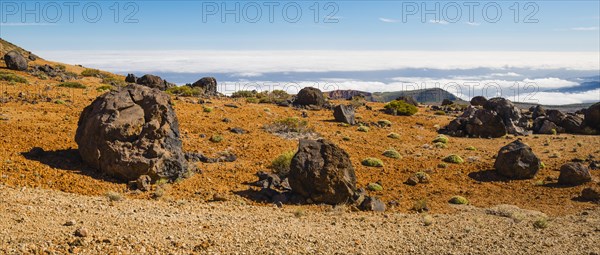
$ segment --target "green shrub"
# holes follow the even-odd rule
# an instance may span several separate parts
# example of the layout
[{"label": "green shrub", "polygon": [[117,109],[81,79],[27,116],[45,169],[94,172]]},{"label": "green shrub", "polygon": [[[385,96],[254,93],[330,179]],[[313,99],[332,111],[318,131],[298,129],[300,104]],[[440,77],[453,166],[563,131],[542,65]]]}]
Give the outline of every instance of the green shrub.
[{"label": "green shrub", "polygon": [[440,142],[439,143],[447,144],[449,140],[447,136],[443,135],[439,135],[431,142],[436,143]]},{"label": "green shrub", "polygon": [[411,104],[409,104],[403,101],[395,100],[390,102],[384,106],[386,113],[394,115],[399,115],[408,116],[413,115],[418,111],[417,107]]},{"label": "green shrub", "polygon": [[308,122],[300,119],[296,117],[290,117],[286,118],[277,120],[273,123],[264,127],[267,131],[275,133],[309,133],[313,131],[308,126]]},{"label": "green shrub", "polygon": [[210,137],[209,140],[214,143],[221,143],[219,142],[223,141],[223,137],[220,135],[214,135]]},{"label": "green shrub", "polygon": [[345,141],[349,141],[352,139],[350,137],[346,136],[345,135],[342,139]]},{"label": "green shrub", "polygon": [[423,221],[424,226],[429,226],[433,224],[434,220],[434,219],[431,215],[427,214],[425,215],[424,215],[422,219]]},{"label": "green shrub", "polygon": [[467,150],[474,151],[478,150],[473,146],[468,146],[470,147],[464,148]]},{"label": "green shrub", "polygon": [[389,158],[393,158],[397,159],[401,158],[401,156],[399,152],[392,148],[388,149],[389,150],[384,151],[382,155],[387,157]]},{"label": "green shrub", "polygon": [[66,104],[66,102],[62,100],[58,99],[53,102],[56,104],[62,105]]},{"label": "green shrub", "polygon": [[460,164],[464,162],[464,161],[460,156],[453,154],[451,154],[443,159],[443,161],[449,163]]},{"label": "green shrub", "polygon": [[361,163],[363,164],[361,165],[372,167],[382,167],[384,166],[383,161],[377,158],[373,158],[369,157],[370,158],[365,158]]},{"label": "green shrub", "polygon": [[382,191],[383,189],[383,188],[380,184],[376,183],[370,183],[367,185],[367,189],[371,191]]},{"label": "green shrub", "polygon": [[252,104],[260,103],[260,100],[257,98],[252,97],[248,97],[247,99],[246,97],[246,102],[249,103],[254,103]]},{"label": "green shrub", "polygon": [[396,133],[392,132],[393,133],[390,133],[386,136],[393,139],[399,139],[400,137],[400,135]]},{"label": "green shrub", "polygon": [[5,81],[17,83],[22,83],[26,84],[29,82],[25,78],[12,73],[4,72],[0,72],[0,80]]},{"label": "green shrub", "polygon": [[428,208],[427,200],[425,199],[419,199],[421,200],[416,200],[413,205],[413,210],[419,212],[429,211],[429,206]]},{"label": "green shrub", "polygon": [[435,110],[434,115],[446,115],[446,113],[445,112],[440,110],[441,111],[436,111]]},{"label": "green shrub", "polygon": [[545,163],[540,161],[540,168],[543,169],[546,167]]},{"label": "green shrub", "polygon": [[234,98],[243,98],[256,97],[257,93],[258,92],[254,90],[252,91],[245,91],[241,90],[243,91],[237,91],[233,93],[232,93],[231,97]]},{"label": "green shrub", "polygon": [[293,150],[282,153],[278,156],[271,162],[270,169],[272,169],[274,173],[279,174],[284,174],[289,172],[292,159],[296,153],[297,152]]},{"label": "green shrub", "polygon": [[100,75],[100,70],[96,69],[90,69],[88,68],[81,72],[81,75],[87,77],[97,76]]},{"label": "green shrub", "polygon": [[96,91],[101,92],[109,91],[113,89],[113,86],[109,85],[102,85],[98,87],[97,86]]},{"label": "green shrub", "polygon": [[59,65],[55,65],[54,68],[64,72],[65,70],[66,72],[66,66],[61,64],[57,64]]},{"label": "green shrub", "polygon": [[363,125],[359,126],[357,130],[360,132],[369,132],[370,128],[369,130],[369,127],[365,126],[361,126]]},{"label": "green shrub", "polygon": [[431,179],[429,175],[430,174],[428,174],[424,172],[417,172],[416,174],[415,172],[415,176],[419,181],[419,183],[429,183]]},{"label": "green shrub", "polygon": [[197,87],[193,88],[190,86],[183,85],[185,86],[177,86],[166,89],[166,93],[173,95],[187,97],[198,96],[203,94],[203,91],[199,88]]},{"label": "green shrub", "polygon": [[533,226],[538,229],[544,229],[548,227],[549,226],[548,222],[546,218],[541,218],[537,220],[533,223]]},{"label": "green shrub", "polygon": [[380,127],[390,127],[392,126],[392,122],[388,120],[382,119],[383,120],[378,120],[378,122],[377,122]]},{"label": "green shrub", "polygon": [[449,201],[449,203],[454,204],[462,204],[460,205],[468,204],[469,202],[465,197],[459,196],[453,196]]},{"label": "green shrub", "polygon": [[209,107],[203,107],[203,112],[208,113],[209,113],[213,111],[213,108]]},{"label": "green shrub", "polygon": [[114,76],[107,76],[102,79],[102,83],[115,86],[119,86],[122,87],[127,85],[127,84],[124,79],[121,79]]},{"label": "green shrub", "polygon": [[434,146],[437,148],[443,149],[447,148],[447,145],[444,143],[440,142],[436,142],[435,144],[434,142]]},{"label": "green shrub", "polygon": [[63,83],[56,85],[59,87],[72,88],[85,89],[86,87],[86,86],[80,83],[76,82],[63,82]]},{"label": "green shrub", "polygon": [[110,191],[105,194],[109,201],[119,201],[123,200],[123,198],[120,193]]}]

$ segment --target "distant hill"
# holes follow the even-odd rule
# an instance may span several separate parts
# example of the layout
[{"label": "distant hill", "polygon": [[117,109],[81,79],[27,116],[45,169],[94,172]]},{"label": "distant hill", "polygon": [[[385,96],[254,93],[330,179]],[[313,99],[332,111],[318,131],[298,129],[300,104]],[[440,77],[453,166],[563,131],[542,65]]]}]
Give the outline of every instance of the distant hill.
[{"label": "distant hill", "polygon": [[425,104],[440,104],[445,98],[453,101],[460,100],[458,97],[440,88],[433,88],[431,89],[427,89],[408,91],[382,92],[376,92],[372,93],[368,92],[353,90],[337,90],[324,93],[331,99],[348,99],[354,96],[360,95],[364,96],[366,100],[374,102],[389,102],[401,96],[411,96],[420,103]]},{"label": "distant hill", "polygon": [[0,39],[0,58],[1,58],[7,53],[14,50],[20,53],[25,57],[27,58],[31,55],[35,56],[36,59],[40,57],[33,54],[33,53],[13,44],[1,38]]}]

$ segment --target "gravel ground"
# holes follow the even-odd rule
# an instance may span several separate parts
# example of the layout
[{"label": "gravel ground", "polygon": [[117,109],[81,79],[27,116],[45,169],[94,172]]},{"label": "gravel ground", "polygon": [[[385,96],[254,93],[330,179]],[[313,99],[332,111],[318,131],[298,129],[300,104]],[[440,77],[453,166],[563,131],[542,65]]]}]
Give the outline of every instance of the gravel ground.
[{"label": "gravel ground", "polygon": [[242,200],[222,202],[199,203],[182,200],[175,201],[132,199],[111,202],[105,196],[87,196],[43,189],[15,188],[0,185],[0,254],[61,254],[70,252],[80,254],[339,254],[590,254],[600,254],[600,208],[592,204],[580,213],[547,219],[547,228],[534,228],[534,222],[547,218],[543,213],[520,209],[515,206],[501,205],[490,208],[480,208],[469,206],[457,206],[457,213],[428,215],[424,214],[352,212],[346,205],[333,208],[329,206],[301,207],[291,206],[277,207],[249,205]]}]

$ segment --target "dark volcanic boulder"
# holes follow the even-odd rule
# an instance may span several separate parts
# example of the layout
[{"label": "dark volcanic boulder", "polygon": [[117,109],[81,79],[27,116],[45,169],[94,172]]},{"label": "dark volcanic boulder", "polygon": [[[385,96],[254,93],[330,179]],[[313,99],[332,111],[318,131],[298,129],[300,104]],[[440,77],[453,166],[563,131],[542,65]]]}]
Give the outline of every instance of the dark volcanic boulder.
[{"label": "dark volcanic boulder", "polygon": [[188,165],[183,152],[177,118],[170,102],[170,97],[159,90],[137,85],[130,85],[118,91],[112,91],[101,96],[83,110],[79,120],[75,140],[79,147],[79,152],[83,160],[92,167],[123,180],[132,181],[143,175],[148,175],[155,181],[159,179],[169,179],[174,180],[185,175],[188,170]]},{"label": "dark volcanic boulder", "polygon": [[546,116],[546,110],[540,105],[538,105],[534,107],[532,106],[530,109],[531,114],[532,112],[532,119],[537,119],[537,118],[542,116]]},{"label": "dark volcanic boulder", "polygon": [[336,121],[346,123],[352,125],[356,124],[354,108],[351,106],[341,105],[337,105],[334,109],[334,110],[333,114]]},{"label": "dark volcanic boulder", "polygon": [[466,134],[472,137],[482,137],[486,138],[490,137],[495,138],[500,137],[506,135],[507,131],[504,123],[502,119],[496,112],[484,109],[479,109],[474,113],[472,117],[468,119],[465,128]]},{"label": "dark volcanic boulder", "polygon": [[192,87],[197,87],[202,89],[204,94],[213,96],[218,94],[217,89],[217,82],[216,78],[212,77],[204,77],[192,84]]},{"label": "dark volcanic boulder", "polygon": [[539,134],[549,134],[560,133],[558,132],[563,130],[553,122],[549,120],[545,117],[538,117],[534,122],[533,129],[534,133]]},{"label": "dark volcanic boulder", "polygon": [[546,111],[546,118],[550,121],[558,125],[559,124],[563,121],[566,116],[564,113],[558,110],[552,110],[552,109]]},{"label": "dark volcanic boulder", "polygon": [[415,106],[417,106],[420,104],[411,96],[401,96],[397,98],[396,99],[396,100],[401,101],[403,101],[409,104],[411,104]]},{"label": "dark volcanic boulder", "polygon": [[27,70],[28,66],[28,62],[26,58],[24,58],[21,54],[16,51],[10,51],[4,55],[4,60],[7,67],[7,68],[12,70],[23,71]]},{"label": "dark volcanic boulder", "polygon": [[128,74],[126,77],[125,81],[129,83],[137,83],[138,78],[133,74]]},{"label": "dark volcanic boulder", "polygon": [[533,178],[540,168],[540,160],[532,151],[530,147],[519,140],[517,140],[501,148],[497,155],[494,167],[498,174],[513,179],[529,179]]},{"label": "dark volcanic boulder", "polygon": [[294,102],[295,105],[304,106],[314,105],[315,106],[322,107],[325,103],[325,98],[323,94],[319,89],[311,87],[305,87],[299,91]]},{"label": "dark volcanic boulder", "polygon": [[586,165],[578,162],[569,162],[565,164],[560,167],[560,173],[558,181],[559,184],[568,185],[579,185],[591,181],[592,179],[589,169]]},{"label": "dark volcanic boulder", "polygon": [[576,115],[572,114],[567,114],[565,118],[561,121],[560,126],[565,129],[566,132],[571,133],[580,134],[578,133],[583,133],[585,127],[583,123],[584,121],[582,118]]},{"label": "dark volcanic boulder", "polygon": [[169,83],[161,78],[150,74],[146,74],[138,79],[136,81],[137,84],[145,86],[152,88],[156,88],[163,91],[167,90],[167,89],[176,86],[173,84]]},{"label": "dark volcanic boulder", "polygon": [[485,97],[481,96],[476,96],[471,99],[470,104],[474,106],[482,106],[488,101]]},{"label": "dark volcanic boulder", "polygon": [[484,108],[486,109],[495,111],[502,119],[506,127],[508,133],[516,135],[523,135],[527,134],[525,127],[523,127],[521,111],[508,99],[497,97],[499,98],[493,98],[489,100],[484,104]]},{"label": "dark volcanic boulder", "polygon": [[585,116],[584,120],[586,125],[599,131],[600,131],[600,102],[589,107],[585,112]]},{"label": "dark volcanic boulder", "polygon": [[356,178],[354,169],[347,153],[336,145],[325,139],[315,140],[309,140],[303,139],[299,141],[299,148],[292,160],[288,178],[292,191],[308,199],[309,198],[315,203],[339,204],[351,201],[356,190]]}]

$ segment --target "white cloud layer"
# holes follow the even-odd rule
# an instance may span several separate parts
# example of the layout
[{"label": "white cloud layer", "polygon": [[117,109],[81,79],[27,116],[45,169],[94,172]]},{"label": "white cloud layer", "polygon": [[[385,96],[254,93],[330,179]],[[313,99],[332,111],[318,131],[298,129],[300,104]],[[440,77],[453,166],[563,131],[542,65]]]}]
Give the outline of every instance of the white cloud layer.
[{"label": "white cloud layer", "polygon": [[516,51],[512,52],[468,51],[459,52],[435,51],[83,51],[71,50],[69,51],[39,51],[39,55],[51,60],[73,64],[81,64],[85,66],[116,72],[136,71],[141,72],[207,73],[248,73],[293,72],[364,71],[389,70],[408,68],[451,69],[492,68],[501,70],[507,68],[553,69],[563,68],[573,70],[600,70],[600,52],[534,52]]}]

